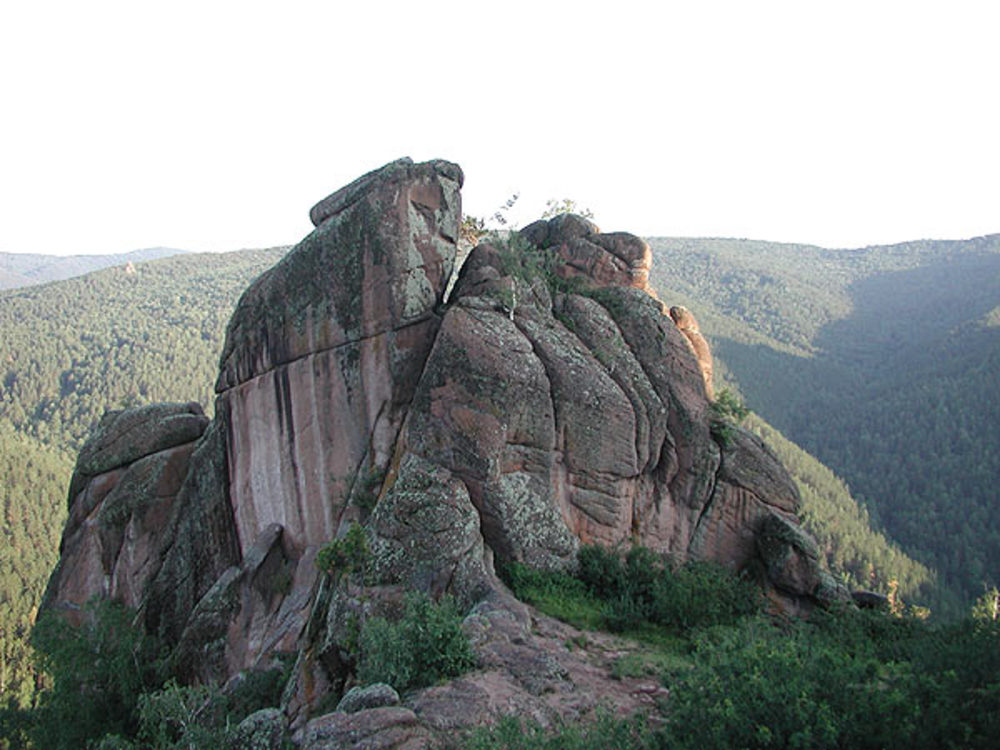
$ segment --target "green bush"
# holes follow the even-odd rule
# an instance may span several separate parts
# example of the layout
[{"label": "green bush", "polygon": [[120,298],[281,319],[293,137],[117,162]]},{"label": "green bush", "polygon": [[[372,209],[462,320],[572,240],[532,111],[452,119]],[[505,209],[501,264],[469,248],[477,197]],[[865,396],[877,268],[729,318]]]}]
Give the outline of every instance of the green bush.
[{"label": "green bush", "polygon": [[281,666],[264,670],[260,669],[244,672],[238,682],[231,681],[226,685],[225,706],[227,721],[235,724],[252,713],[261,709],[279,706],[284,688],[287,683],[294,665],[295,654],[291,653],[281,656]]},{"label": "green bush", "polygon": [[919,712],[906,690],[910,674],[906,666],[884,665],[866,653],[854,654],[831,637],[805,625],[782,631],[767,619],[749,619],[739,626],[706,630],[698,639],[694,666],[672,683],[668,723],[663,740],[663,747],[705,749],[720,748],[882,748],[896,746],[900,737],[911,735]]},{"label": "green bush", "polygon": [[936,638],[934,629],[922,620],[912,617],[899,617],[880,610],[860,610],[853,607],[836,607],[828,610],[820,609],[813,612],[809,620],[811,626],[823,637],[837,642],[840,647],[853,653],[870,655],[882,662],[906,662]]},{"label": "green bush", "polygon": [[728,388],[723,388],[716,396],[715,400],[711,403],[711,409],[714,416],[720,419],[729,420],[738,424],[742,422],[748,415],[750,411],[743,403],[737,394]]},{"label": "green bush", "polygon": [[[846,609],[819,614],[811,621],[781,625],[763,617],[744,618],[735,624],[704,628],[693,635],[694,651],[687,663],[663,674],[671,697],[658,721],[602,719],[595,724],[580,724],[546,732],[537,725],[506,718],[495,727],[478,729],[463,746],[480,750],[571,750],[597,748],[661,748],[665,750],[727,750],[731,748],[811,748],[818,750],[837,748],[931,750],[942,748],[993,749],[1000,734],[1000,623],[971,620],[941,628],[880,612],[862,612]],[[639,671],[638,660],[625,657],[614,668],[623,676]]]},{"label": "green bush", "polygon": [[578,551],[578,577],[589,591],[599,596],[612,597],[620,595],[626,588],[627,582],[623,565],[618,553],[598,545],[583,545]]},{"label": "green bush", "polygon": [[229,746],[235,741],[235,728],[246,714],[233,715],[231,710],[232,696],[225,694],[216,684],[183,686],[171,680],[162,689],[142,694],[139,698],[139,730],[134,741],[119,735],[106,735],[97,746],[97,750],[205,750],[214,750]]},{"label": "green bush", "polygon": [[499,254],[499,270],[503,275],[512,277],[522,283],[525,290],[533,288],[537,282],[543,284],[553,293],[587,293],[588,286],[585,280],[577,276],[563,277],[557,271],[562,263],[551,249],[535,247],[517,232],[493,232],[486,240],[496,248]]},{"label": "green bush", "polygon": [[163,689],[145,694],[140,699],[140,747],[156,750],[213,750],[224,746],[229,736],[229,724],[225,720],[225,697],[219,688],[213,685],[182,686],[171,680]]},{"label": "green bush", "polygon": [[690,562],[675,568],[646,548],[637,546],[630,549],[623,559],[615,551],[595,546],[584,546],[579,553],[579,577],[588,590],[604,601],[604,621],[608,629],[618,632],[635,629],[649,622],[677,632],[686,632],[696,628],[735,622],[740,618],[760,611],[763,603],[759,589],[751,583],[736,576],[717,564],[705,562]]},{"label": "green bush", "polygon": [[914,702],[920,706],[920,721],[912,747],[995,748],[1000,734],[1000,622],[968,620],[934,630],[914,644],[912,661],[914,678],[911,690]]},{"label": "green bush", "polygon": [[475,666],[475,659],[467,638],[461,628],[462,616],[453,600],[447,597],[436,603],[422,594],[411,594],[406,597],[404,615],[399,621],[390,621],[384,618],[373,618],[362,624],[360,636],[360,653],[358,663],[358,681],[364,685],[385,681],[399,691],[431,685],[442,679],[459,675]]},{"label": "green bush", "polygon": [[754,583],[735,575],[716,563],[692,561],[678,568],[661,581],[654,604],[653,621],[678,631],[688,631],[696,628],[737,622],[740,618],[760,612],[764,604],[761,591]]},{"label": "green bush", "polygon": [[333,540],[324,546],[317,554],[315,564],[323,572],[337,579],[343,576],[363,571],[371,556],[365,531],[357,522],[351,524],[347,532],[343,537]]},{"label": "green bush", "polygon": [[138,729],[134,740],[118,734],[106,734],[96,746],[98,750],[213,750],[230,745],[236,741],[235,729],[246,716],[262,708],[276,706],[280,703],[281,690],[288,675],[285,668],[247,672],[233,689],[224,691],[216,684],[183,686],[171,679],[160,689],[138,695]]},{"label": "green bush", "polygon": [[52,678],[52,689],[43,694],[35,718],[33,737],[36,747],[76,750],[107,733],[133,737],[139,725],[139,695],[160,686],[162,679],[161,647],[134,621],[134,613],[117,602],[101,601],[88,604],[84,625],[75,629],[58,615],[48,612],[41,617],[32,634],[32,640],[42,667]]},{"label": "green bush", "polygon": [[730,447],[735,440],[736,428],[749,415],[750,411],[733,391],[725,387],[717,395],[715,399],[710,405],[712,416],[710,427],[711,434],[724,449]]},{"label": "green bush", "polygon": [[139,747],[160,750],[171,748],[220,748],[230,729],[252,711],[279,704],[288,669],[249,672],[228,694],[215,685],[182,686],[173,681],[163,684],[166,674],[163,648],[134,621],[136,614],[119,603],[95,600],[88,605],[84,624],[77,629],[52,612],[41,616],[31,638],[42,669],[51,676],[52,688],[43,694],[40,704],[32,717],[31,738],[35,748],[84,748],[90,746],[110,750]]}]

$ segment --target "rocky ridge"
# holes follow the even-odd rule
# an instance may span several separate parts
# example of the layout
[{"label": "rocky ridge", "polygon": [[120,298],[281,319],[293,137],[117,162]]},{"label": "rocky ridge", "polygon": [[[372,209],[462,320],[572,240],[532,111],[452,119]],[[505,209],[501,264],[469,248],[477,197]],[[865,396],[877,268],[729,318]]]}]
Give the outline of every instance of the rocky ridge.
[{"label": "rocky ridge", "polygon": [[[267,668],[282,653],[297,659],[281,708],[303,747],[425,747],[452,731],[517,711],[547,722],[587,715],[604,699],[625,713],[656,699],[656,685],[626,685],[610,678],[610,658],[586,659],[564,648],[572,631],[516,602],[495,575],[496,559],[549,568],[571,568],[579,543],[641,544],[679,560],[711,558],[735,570],[754,569],[776,606],[795,613],[842,594],[821,567],[815,544],[797,527],[798,494],[786,471],[756,437],[732,425],[720,425],[710,408],[711,354],[689,311],[665,308],[648,287],[650,251],[640,237],[603,232],[582,217],[565,214],[477,246],[466,260],[446,301],[461,217],[462,172],[455,163],[400,160],[364,176],[313,207],[314,231],[244,293],[229,325],[217,383],[216,416],[210,423],[195,405],[159,405],[109,414],[81,452],[70,488],[70,516],[44,605],[78,619],[91,596],[117,598],[138,609],[146,627],[169,643],[176,671],[188,680],[228,680],[245,670]],[[359,617],[395,611],[406,590],[454,595],[471,611],[464,624],[482,668],[468,676],[377,705],[321,714],[323,697],[344,693],[351,683],[350,630]],[[356,523],[363,525],[372,555],[363,585],[318,572],[315,555]]]}]

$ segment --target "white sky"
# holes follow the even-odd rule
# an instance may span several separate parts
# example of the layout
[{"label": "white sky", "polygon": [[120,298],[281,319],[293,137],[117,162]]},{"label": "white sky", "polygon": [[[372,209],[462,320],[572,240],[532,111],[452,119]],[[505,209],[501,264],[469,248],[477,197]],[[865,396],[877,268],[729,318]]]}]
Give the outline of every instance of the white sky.
[{"label": "white sky", "polygon": [[593,210],[602,228],[648,235],[731,236],[848,247],[924,238],[968,237],[1000,230],[1000,2],[763,1],[461,2],[252,2],[4,1],[0,7],[0,251],[60,253],[116,252],[161,245],[199,251],[292,244],[311,230],[307,214],[312,204],[359,175],[397,157],[447,158],[463,165],[465,212],[488,216],[514,191],[520,191],[515,220],[536,219],[547,199],[568,197]]}]

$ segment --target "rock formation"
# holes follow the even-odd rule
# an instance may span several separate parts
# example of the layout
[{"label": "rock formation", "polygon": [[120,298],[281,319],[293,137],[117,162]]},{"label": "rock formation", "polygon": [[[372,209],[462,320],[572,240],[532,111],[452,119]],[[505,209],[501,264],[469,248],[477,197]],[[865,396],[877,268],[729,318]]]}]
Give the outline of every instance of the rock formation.
[{"label": "rock formation", "polygon": [[697,321],[694,316],[685,306],[672,306],[670,310],[670,315],[687,340],[698,362],[705,384],[706,392],[710,400],[714,398],[713,387],[713,364],[711,352],[707,341],[701,333]]},{"label": "rock formation", "polygon": [[[778,606],[795,611],[835,594],[812,542],[797,526],[798,493],[786,472],[759,439],[731,424],[720,432],[710,409],[711,358],[704,339],[684,308],[665,309],[647,287],[651,251],[639,237],[602,232],[583,218],[564,214],[473,249],[446,302],[461,217],[459,166],[441,160],[418,164],[403,158],[363,177],[313,207],[314,231],[244,293],[229,324],[218,377],[215,416],[210,424],[195,405],[163,405],[110,414],[82,451],[70,486],[70,517],[44,606],[74,613],[93,595],[118,598],[139,609],[146,627],[171,644],[174,667],[187,679],[218,680],[270,664],[277,654],[298,655],[282,707],[307,747],[334,747],[342,736],[399,736],[420,746],[446,730],[517,709],[546,720],[583,714],[597,703],[570,686],[588,685],[605,694],[612,684],[570,654],[546,649],[546,634],[565,630],[514,601],[494,574],[495,558],[549,568],[571,568],[579,543],[642,544],[676,559],[713,559],[737,570],[753,567]],[[342,692],[351,667],[347,644],[352,617],[392,608],[407,589],[453,594],[473,611],[466,623],[484,669],[455,683],[417,692],[403,705],[384,705],[307,720],[325,694]],[[315,566],[317,551],[355,524],[363,524],[372,554],[364,598]],[[612,701],[630,711],[655,692],[620,695]]]}]

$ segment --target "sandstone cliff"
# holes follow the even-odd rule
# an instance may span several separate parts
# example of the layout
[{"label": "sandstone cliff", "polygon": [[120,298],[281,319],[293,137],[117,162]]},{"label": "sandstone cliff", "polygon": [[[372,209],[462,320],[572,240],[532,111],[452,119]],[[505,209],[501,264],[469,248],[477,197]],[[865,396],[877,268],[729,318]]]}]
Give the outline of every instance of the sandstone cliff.
[{"label": "sandstone cliff", "polygon": [[[794,612],[836,593],[812,542],[797,526],[798,493],[786,472],[759,439],[733,426],[718,430],[710,406],[711,357],[691,314],[680,307],[668,311],[647,288],[651,252],[638,236],[602,232],[581,217],[562,215],[471,251],[446,302],[461,217],[461,169],[443,160],[416,165],[406,158],[370,173],[316,205],[310,215],[317,229],[245,292],[229,325],[220,364],[215,418],[210,423],[194,405],[159,405],[109,415],[82,451],[70,487],[70,516],[44,605],[77,617],[90,596],[119,598],[140,611],[146,627],[171,644],[174,667],[189,680],[224,680],[289,653],[298,658],[282,707],[308,747],[328,747],[347,722],[370,722],[373,734],[394,726],[415,742],[516,709],[541,717],[580,715],[612,687],[579,660],[545,647],[560,629],[514,601],[494,574],[496,558],[550,568],[571,568],[579,543],[642,544],[678,559],[714,559],[736,570],[754,567],[776,604]],[[309,719],[324,695],[341,692],[352,670],[346,646],[353,616],[391,608],[406,589],[453,594],[473,610],[467,623],[484,669],[454,684],[424,690],[373,718],[354,714]],[[373,555],[364,597],[316,569],[318,549],[362,523]],[[633,709],[648,694],[625,692],[613,700]]]}]

